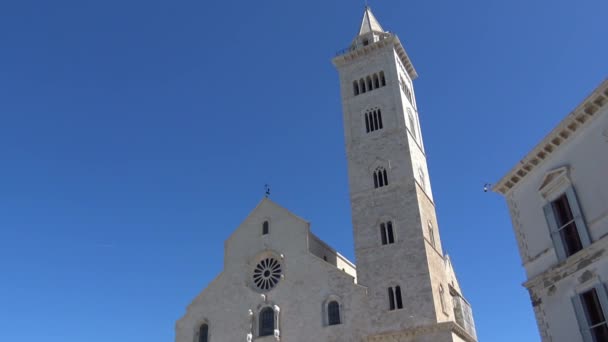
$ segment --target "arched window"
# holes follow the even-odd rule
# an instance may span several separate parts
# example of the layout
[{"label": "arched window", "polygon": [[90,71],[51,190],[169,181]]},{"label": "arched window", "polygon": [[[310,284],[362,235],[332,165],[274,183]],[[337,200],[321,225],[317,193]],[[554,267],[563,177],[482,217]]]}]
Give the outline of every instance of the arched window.
[{"label": "arched window", "polygon": [[374,74],[373,77],[374,89],[376,89],[380,87],[380,82],[379,78],[377,74]]},{"label": "arched window", "polygon": [[389,303],[389,310],[403,309],[403,306],[401,291],[400,286],[395,286],[397,287],[389,287],[388,289]]},{"label": "arched window", "polygon": [[365,81],[362,79],[360,79],[359,82],[360,93],[365,93],[366,91]]},{"label": "arched window", "polygon": [[377,188],[383,187],[388,185],[388,181],[387,172],[384,168],[380,167],[378,167],[374,173],[373,177],[374,179],[374,187]]},{"label": "arched window", "polygon": [[355,97],[357,95],[359,95],[359,85],[357,81],[355,81],[353,83],[354,93]]},{"label": "arched window", "polygon": [[340,307],[338,302],[336,301],[331,301],[328,305],[328,325],[336,325],[341,323],[340,316]]},{"label": "arched window", "polygon": [[395,241],[393,227],[392,221],[388,221],[388,222],[380,224],[381,236],[382,245],[393,244]]},{"label": "arched window", "polygon": [[275,324],[274,314],[274,310],[270,307],[266,307],[260,312],[259,319],[259,336],[269,336],[274,334]]},{"label": "arched window", "polygon": [[198,342],[208,342],[208,333],[209,327],[208,329],[208,324],[202,324],[199,329]]},{"label": "arched window", "polygon": [[269,223],[268,221],[264,221],[262,227],[262,235],[266,235],[269,234]]},{"label": "arched window", "polygon": [[381,71],[380,74],[380,82],[382,87],[385,86],[386,86],[386,82],[385,75],[383,71]]},{"label": "arched window", "polygon": [[371,91],[372,89],[373,91],[373,85],[372,78],[369,76],[368,75],[366,79],[367,81],[367,89]]},{"label": "arched window", "polygon": [[410,131],[415,140],[417,140],[418,139],[417,134],[417,126],[412,112],[409,108],[407,109],[409,122],[410,130]]},{"label": "arched window", "polygon": [[380,108],[370,110],[365,114],[365,118],[366,132],[369,133],[383,128],[382,114]]}]

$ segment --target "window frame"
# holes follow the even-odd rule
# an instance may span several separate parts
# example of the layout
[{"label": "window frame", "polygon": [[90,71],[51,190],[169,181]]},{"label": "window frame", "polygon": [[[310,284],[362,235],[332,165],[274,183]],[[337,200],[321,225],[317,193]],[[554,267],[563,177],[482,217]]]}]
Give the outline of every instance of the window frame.
[{"label": "window frame", "polygon": [[[277,327],[275,311],[273,307],[269,306],[265,306],[259,311],[258,318],[258,337],[273,336]],[[269,316],[271,317],[272,325],[272,329],[267,325]]]},{"label": "window frame", "polygon": [[262,236],[269,235],[270,233],[270,221],[266,219],[266,220],[263,221],[262,226]]},{"label": "window frame", "polygon": [[[591,244],[591,240],[589,234],[578,199],[575,192],[574,188],[571,184],[562,192],[547,202],[543,207],[543,211],[546,219],[556,255],[559,261],[565,260],[571,256],[576,254]],[[562,230],[566,227],[574,223],[582,248],[568,255],[565,239],[562,235]],[[569,208],[573,218],[571,221],[567,222],[560,226],[558,225],[557,216],[554,207],[555,202],[565,197]]]},{"label": "window frame", "polygon": [[[195,341],[198,342],[208,342],[209,340],[209,325],[207,321],[204,321],[200,324],[199,324],[196,334]],[[202,331],[204,327],[206,327],[206,332],[204,341],[202,338],[203,338]]]},{"label": "window frame", "polygon": [[336,299],[331,299],[327,304],[327,325],[329,326],[338,325],[342,324],[341,306],[339,302],[340,301],[334,300]]},{"label": "window frame", "polygon": [[[589,287],[581,291],[578,291],[572,298],[572,302],[574,309],[574,311],[580,332],[584,342],[594,342],[595,340],[591,330],[604,325],[608,328],[608,293],[604,284],[599,280]],[[603,316],[603,321],[592,326],[589,326],[589,314],[582,299],[582,296],[591,291],[595,291],[600,307],[600,312]]]}]

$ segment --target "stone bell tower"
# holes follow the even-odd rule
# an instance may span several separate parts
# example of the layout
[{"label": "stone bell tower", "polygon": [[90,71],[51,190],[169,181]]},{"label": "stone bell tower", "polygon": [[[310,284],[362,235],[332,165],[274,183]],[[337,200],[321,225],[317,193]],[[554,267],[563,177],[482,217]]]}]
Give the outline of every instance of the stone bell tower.
[{"label": "stone bell tower", "polygon": [[443,253],[432,194],[413,83],[418,75],[399,38],[383,29],[369,8],[366,7],[359,32],[349,47],[332,60],[339,72],[343,107],[343,115],[358,282],[368,288],[369,314],[371,335],[397,334],[402,342],[424,338],[434,341],[476,341],[475,332],[470,306],[462,296],[449,259]]}]

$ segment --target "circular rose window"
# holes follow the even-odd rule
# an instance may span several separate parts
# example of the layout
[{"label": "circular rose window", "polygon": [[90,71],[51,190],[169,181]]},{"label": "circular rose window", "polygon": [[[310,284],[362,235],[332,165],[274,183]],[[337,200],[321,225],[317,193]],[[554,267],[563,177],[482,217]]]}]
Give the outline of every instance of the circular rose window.
[{"label": "circular rose window", "polygon": [[253,275],[253,279],[254,283],[258,289],[262,290],[267,291],[275,287],[279,281],[281,277],[281,265],[276,259],[272,258],[265,258],[258,263],[254,270]]}]

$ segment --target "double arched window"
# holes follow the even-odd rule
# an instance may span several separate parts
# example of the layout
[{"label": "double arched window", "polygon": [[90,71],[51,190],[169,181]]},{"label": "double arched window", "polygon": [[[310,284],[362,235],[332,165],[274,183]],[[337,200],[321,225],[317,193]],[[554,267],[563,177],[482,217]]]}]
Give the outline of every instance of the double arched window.
[{"label": "double arched window", "polygon": [[403,308],[402,296],[400,286],[396,286],[394,287],[389,287],[388,289],[389,305],[389,310],[394,310]]},{"label": "double arched window", "polygon": [[338,302],[336,301],[330,301],[327,307],[328,317],[328,325],[336,325],[341,324],[340,313],[340,306]]},{"label": "double arched window", "polygon": [[393,227],[392,221],[388,221],[380,224],[381,238],[382,245],[393,244],[395,241]]},{"label": "double arched window", "polygon": [[208,342],[208,334],[209,328],[208,324],[205,323],[200,326],[198,334],[198,338],[197,342]]},{"label": "double arched window", "polygon": [[266,307],[260,311],[259,318],[259,337],[265,336],[269,336],[274,334],[275,326],[275,313],[272,307]]},{"label": "double arched window", "polygon": [[380,109],[379,108],[375,108],[375,109],[368,110],[365,114],[365,119],[366,133],[369,133],[383,128],[382,114]]},{"label": "double arched window", "polygon": [[387,172],[383,167],[379,167],[374,171],[373,175],[374,187],[377,188],[383,187],[388,185],[388,181]]}]

